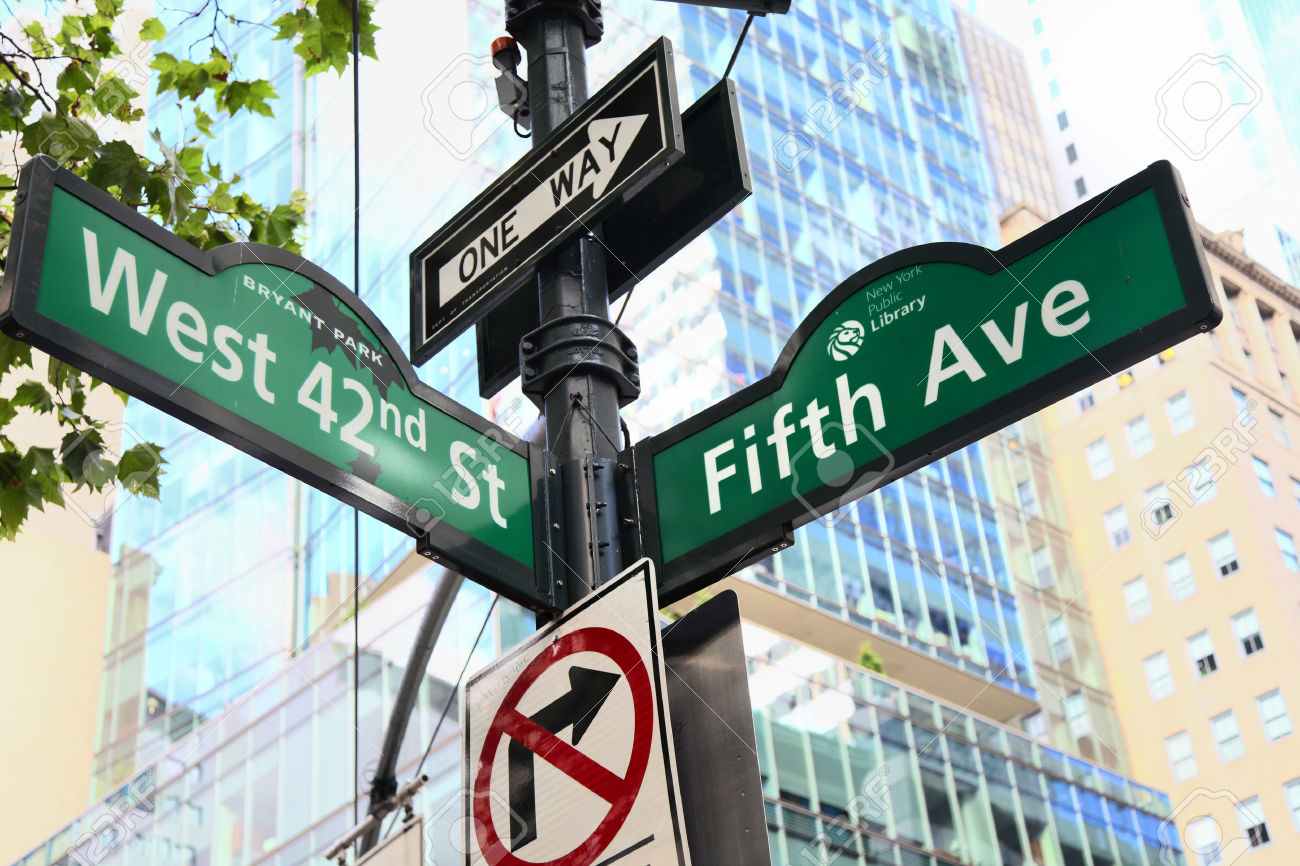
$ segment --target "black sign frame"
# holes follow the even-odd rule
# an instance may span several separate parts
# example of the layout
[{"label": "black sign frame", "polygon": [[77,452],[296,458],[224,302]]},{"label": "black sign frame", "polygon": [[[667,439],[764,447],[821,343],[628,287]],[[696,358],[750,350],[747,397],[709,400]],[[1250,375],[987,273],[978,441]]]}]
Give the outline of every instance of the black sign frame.
[{"label": "black sign frame", "polygon": [[[865,479],[876,477],[870,489],[881,487],[1113,374],[1220,323],[1223,317],[1203,248],[1178,172],[1167,160],[1158,162],[996,252],[971,244],[939,242],[904,249],[883,258],[853,274],[823,299],[795,330],[769,374],[704,411],[621,452],[618,462],[632,465],[643,554],[660,563],[660,602],[668,605],[794,543],[792,530],[836,509],[846,490],[852,491]],[[655,455],[778,390],[798,351],[821,323],[861,286],[901,269],[944,262],[960,264],[992,274],[1063,238],[1079,226],[1147,191],[1153,189],[1186,306],[938,429],[892,450],[892,463],[886,457],[858,468],[847,484],[819,487],[802,498],[817,508],[815,514],[797,500],[785,504],[671,560],[664,561],[658,518],[659,505],[653,468]]]},{"label": "black sign frame", "polygon": [[[543,146],[530,151],[410,254],[411,362],[420,366],[522,286],[543,256],[588,227],[596,225],[685,154],[671,44],[666,37],[661,37],[551,132]],[[446,306],[438,305],[436,321],[429,321],[429,303],[439,289],[428,273],[449,249],[461,249],[463,238],[476,238],[485,226],[496,225],[527,192],[540,185],[550,168],[568,148],[579,154],[587,147],[586,127],[608,110],[629,89],[647,79],[654,83],[657,115],[650,118],[637,138],[652,128],[659,137],[659,147],[629,171],[626,163],[617,170],[621,177],[580,211],[565,205],[569,218],[557,231],[531,236],[511,253],[502,253],[485,273],[479,275]]]}]

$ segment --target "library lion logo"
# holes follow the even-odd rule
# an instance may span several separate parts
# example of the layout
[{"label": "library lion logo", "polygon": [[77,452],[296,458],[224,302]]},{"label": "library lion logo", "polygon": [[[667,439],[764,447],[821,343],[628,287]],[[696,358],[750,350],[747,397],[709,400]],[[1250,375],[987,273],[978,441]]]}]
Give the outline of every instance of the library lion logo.
[{"label": "library lion logo", "polygon": [[832,331],[828,343],[828,353],[835,361],[842,361],[854,355],[861,348],[865,334],[865,328],[861,323],[855,320],[845,320]]}]

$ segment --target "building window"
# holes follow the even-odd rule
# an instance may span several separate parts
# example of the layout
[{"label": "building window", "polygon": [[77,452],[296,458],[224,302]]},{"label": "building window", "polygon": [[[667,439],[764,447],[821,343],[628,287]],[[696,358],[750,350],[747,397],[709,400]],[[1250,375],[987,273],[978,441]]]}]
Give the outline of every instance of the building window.
[{"label": "building window", "polygon": [[1293,819],[1293,823],[1298,831],[1300,831],[1300,778],[1289,782],[1284,785],[1284,790],[1285,798]]},{"label": "building window", "polygon": [[[1125,507],[1120,505],[1105,513],[1104,518],[1105,527],[1112,549],[1118,549],[1128,544],[1131,540],[1131,531]],[[1296,570],[1300,570],[1299,564]]]},{"label": "building window", "polygon": [[1249,608],[1231,617],[1232,627],[1240,645],[1244,656],[1249,656],[1262,650],[1264,646],[1257,618],[1253,608]]},{"label": "building window", "polygon": [[1044,31],[1044,25],[1041,17],[1035,17],[1032,22],[1033,30],[1036,35],[1041,35]]},{"label": "building window", "polygon": [[1208,545],[1211,558],[1221,579],[1240,569],[1234,542],[1228,531],[1209,539]]},{"label": "building window", "polygon": [[1048,732],[1045,716],[1042,711],[1038,711],[1023,717],[1023,730],[1031,737],[1042,740],[1046,740]]},{"label": "building window", "polygon": [[1051,54],[1049,48],[1043,48],[1040,52],[1040,57],[1041,61],[1044,66],[1050,65],[1051,61]]},{"label": "building window", "polygon": [[1285,372],[1279,370],[1279,377],[1285,394],[1289,397],[1294,396],[1289,378]]},{"label": "building window", "polygon": [[1061,89],[1057,79],[1054,78],[1049,81],[1049,97],[1052,99],[1056,99],[1060,97]]},{"label": "building window", "polygon": [[1211,816],[1201,816],[1190,821],[1187,826],[1185,842],[1190,851],[1199,852],[1200,859],[1199,866],[1219,866],[1224,863],[1221,846],[1221,828]]},{"label": "building window", "polygon": [[1070,734],[1075,741],[1091,734],[1092,732],[1086,701],[1082,691],[1076,691],[1066,696],[1063,702],[1064,713]]},{"label": "building window", "polygon": [[1298,508],[1300,508],[1300,481],[1293,477],[1290,478],[1293,493],[1293,497],[1295,500]]},{"label": "building window", "polygon": [[1271,470],[1268,464],[1258,457],[1252,457],[1252,465],[1261,489],[1264,494],[1272,498],[1276,498],[1276,492],[1272,477]]},{"label": "building window", "polygon": [[1099,480],[1111,474],[1114,470],[1114,464],[1108,444],[1104,437],[1086,445],[1086,454],[1093,480]]},{"label": "building window", "polygon": [[1246,394],[1232,386],[1231,393],[1235,408],[1239,414],[1248,410],[1248,400]]},{"label": "building window", "polygon": [[1211,638],[1207,629],[1185,640],[1190,659],[1199,676],[1203,678],[1217,671],[1217,663]]},{"label": "building window", "polygon": [[1256,698],[1257,708],[1267,736],[1270,741],[1275,741],[1292,733],[1292,726],[1280,690],[1275,689]]},{"label": "building window", "polygon": [[1198,770],[1190,739],[1185,730],[1165,739],[1165,746],[1175,782],[1182,782],[1196,775]]},{"label": "building window", "polygon": [[1064,110],[1057,114],[1058,125],[1060,130],[1063,131],[1068,128],[1069,124],[1067,114]]},{"label": "building window", "polygon": [[1160,527],[1174,519],[1173,507],[1166,484],[1162,483],[1146,491],[1144,495],[1146,503],[1143,514],[1144,521],[1148,521],[1152,527]]},{"label": "building window", "polygon": [[1290,449],[1291,444],[1284,417],[1281,413],[1270,407],[1269,413],[1274,433],[1279,442]]},{"label": "building window", "polygon": [[1084,197],[1087,193],[1086,184],[1083,177],[1079,177],[1074,180],[1074,187],[1078,197]]},{"label": "building window", "polygon": [[1224,279],[1223,285],[1227,301],[1225,305],[1229,314],[1230,319],[1237,328],[1244,330],[1237,303],[1237,301],[1241,290]]},{"label": "building window", "polygon": [[1131,623],[1136,623],[1152,615],[1153,608],[1148,589],[1144,577],[1140,576],[1123,584],[1123,592]]},{"label": "building window", "polygon": [[1262,808],[1257,796],[1238,803],[1236,809],[1238,818],[1243,834],[1248,841],[1251,847],[1260,847],[1269,843],[1270,838]]},{"label": "building window", "polygon": [[1065,147],[1065,152],[1068,164],[1072,164],[1078,160],[1076,145],[1072,143]]},{"label": "building window", "polygon": [[1051,554],[1050,549],[1046,544],[1033,550],[1031,554],[1031,567],[1037,581],[1038,587],[1043,588],[1050,587],[1054,582],[1051,560]]},{"label": "building window", "polygon": [[1077,393],[1075,397],[1075,403],[1078,413],[1082,414],[1095,406],[1095,396],[1091,387]]},{"label": "building window", "polygon": [[1174,693],[1174,683],[1170,666],[1165,653],[1161,651],[1143,660],[1144,671],[1153,700],[1159,700]]},{"label": "building window", "polygon": [[1039,508],[1035,490],[1032,479],[1027,479],[1018,483],[1016,487],[1017,500],[1021,509],[1030,515],[1039,516]]},{"label": "building window", "polygon": [[1212,731],[1217,744],[1220,760],[1225,763],[1241,757],[1244,753],[1244,745],[1241,739],[1239,728],[1231,709],[1210,719]]},{"label": "building window", "polygon": [[1280,529],[1275,528],[1275,536],[1284,565],[1293,572],[1300,572],[1300,559],[1298,559],[1293,537],[1288,533]]},{"label": "building window", "polygon": [[1140,457],[1153,450],[1154,444],[1150,427],[1144,414],[1136,417],[1126,423],[1126,432],[1131,452],[1134,458]]},{"label": "building window", "polygon": [[1060,664],[1072,658],[1072,649],[1069,636],[1068,622],[1063,614],[1052,620],[1048,625],[1047,629],[1052,655],[1056,664]]},{"label": "building window", "polygon": [[1166,407],[1170,422],[1173,435],[1178,435],[1194,427],[1196,422],[1190,399],[1184,389],[1166,400]]},{"label": "building window", "polygon": [[1247,347],[1243,346],[1242,349],[1243,358],[1247,368],[1253,376],[1258,376],[1258,370],[1255,364],[1252,353]]},{"label": "building window", "polygon": [[1172,596],[1175,602],[1180,601],[1196,593],[1196,587],[1190,563],[1185,554],[1177,557],[1165,563],[1164,567],[1170,586]]}]

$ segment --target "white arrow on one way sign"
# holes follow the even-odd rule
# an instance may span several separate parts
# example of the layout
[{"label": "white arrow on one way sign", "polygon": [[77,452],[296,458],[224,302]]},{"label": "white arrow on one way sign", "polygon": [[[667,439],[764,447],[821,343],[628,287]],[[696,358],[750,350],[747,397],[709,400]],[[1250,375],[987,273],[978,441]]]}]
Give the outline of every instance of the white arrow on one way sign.
[{"label": "white arrow on one way sign", "polygon": [[445,305],[463,290],[474,278],[521,240],[529,236],[588,187],[598,200],[604,193],[637,134],[648,118],[646,113],[623,117],[605,118],[591,122],[587,128],[589,144],[523,198],[515,209],[459,251],[439,269],[439,302]]}]

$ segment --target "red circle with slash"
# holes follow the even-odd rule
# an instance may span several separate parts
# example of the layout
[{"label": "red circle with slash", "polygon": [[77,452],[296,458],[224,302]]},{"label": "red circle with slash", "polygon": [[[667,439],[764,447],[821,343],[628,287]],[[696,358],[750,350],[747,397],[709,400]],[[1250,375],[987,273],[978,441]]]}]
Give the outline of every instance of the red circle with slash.
[{"label": "red circle with slash", "polygon": [[[635,802],[648,765],[654,724],[654,703],[650,680],[641,654],[626,637],[611,629],[592,627],[566,634],[548,646],[527,666],[506,695],[485,737],[474,785],[473,825],[481,851],[489,866],[589,866],[606,849],[625,822]],[[595,830],[585,841],[563,856],[538,863],[516,857],[501,840],[492,817],[490,790],[493,762],[504,736],[516,741],[607,802],[610,808]],[[635,721],[630,758],[625,776],[619,777],[520,712],[517,704],[543,673],[561,660],[580,652],[594,652],[614,660],[631,689]]]}]

